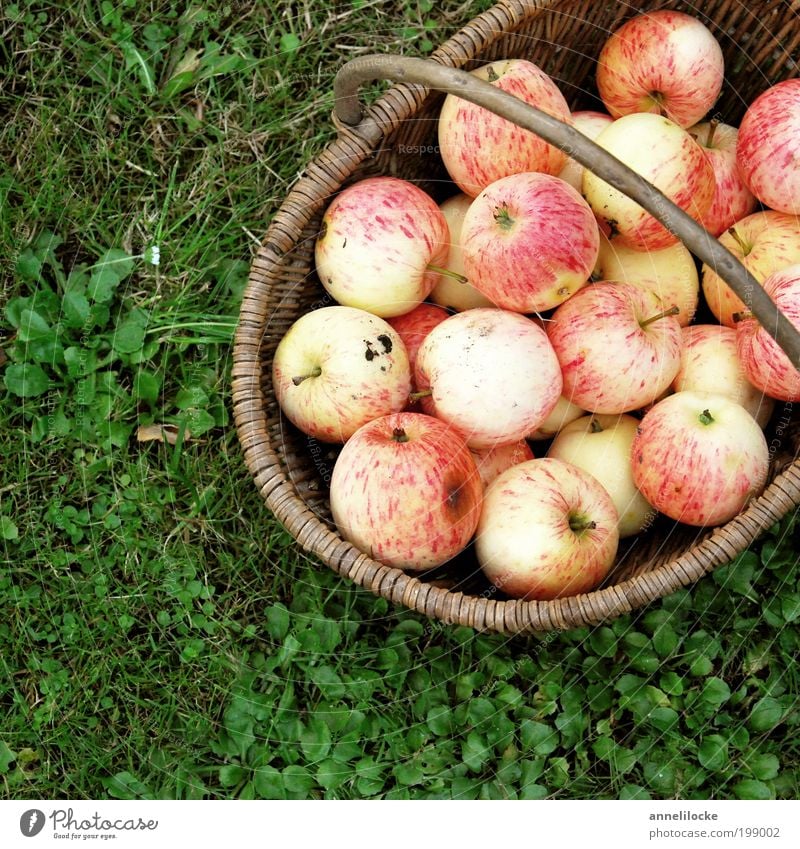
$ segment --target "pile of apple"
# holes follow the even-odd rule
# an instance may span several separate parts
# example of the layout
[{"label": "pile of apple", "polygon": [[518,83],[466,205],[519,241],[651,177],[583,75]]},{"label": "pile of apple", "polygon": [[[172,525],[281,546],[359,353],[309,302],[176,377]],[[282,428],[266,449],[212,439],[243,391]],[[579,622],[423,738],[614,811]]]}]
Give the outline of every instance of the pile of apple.
[{"label": "pile of apple", "polygon": [[[641,532],[658,512],[694,527],[720,525],[738,514],[765,487],[770,457],[763,431],[775,399],[792,400],[800,395],[800,373],[719,277],[705,265],[701,270],[704,299],[720,324],[693,325],[700,289],[696,260],[666,227],[631,200],[534,134],[450,94],[442,106],[438,127],[441,156],[458,193],[440,206],[416,185],[390,176],[362,179],[337,195],[324,215],[314,254],[320,281],[338,305],[310,311],[291,327],[276,349],[273,373],[275,394],[285,415],[303,432],[325,442],[344,443],[330,480],[330,510],[342,536],[380,562],[410,570],[428,570],[449,560],[474,541],[478,562],[492,584],[511,598],[550,599],[587,591],[603,580],[614,562],[620,538]],[[792,322],[800,327],[800,139],[800,79],[767,88],[750,106],[739,129],[703,119],[717,100],[723,80],[723,55],[715,38],[699,20],[679,12],[661,11],[633,18],[610,37],[597,60],[597,86],[609,114],[571,111],[553,80],[528,60],[494,61],[472,73],[579,129],[666,194],[739,257]],[[552,440],[546,457],[535,459],[528,441]]]}]

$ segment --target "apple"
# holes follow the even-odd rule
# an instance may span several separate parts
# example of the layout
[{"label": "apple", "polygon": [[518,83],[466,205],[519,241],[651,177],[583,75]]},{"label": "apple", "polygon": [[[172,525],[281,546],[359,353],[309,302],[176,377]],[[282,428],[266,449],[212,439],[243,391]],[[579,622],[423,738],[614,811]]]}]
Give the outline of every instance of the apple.
[{"label": "apple", "polygon": [[611,497],[619,517],[619,537],[625,538],[639,533],[654,517],[655,511],[634,485],[631,461],[631,448],[640,421],[629,415],[614,416],[592,415],[575,420],[564,427],[555,438],[546,456],[569,463],[590,474],[600,482]]},{"label": "apple", "polygon": [[408,313],[386,320],[393,327],[400,337],[406,349],[408,356],[412,380],[415,368],[418,349],[430,331],[448,317],[449,313],[441,307],[423,302]]},{"label": "apple", "polygon": [[484,449],[472,449],[472,454],[477,466],[484,487],[488,486],[494,479],[507,469],[527,460],[534,459],[534,454],[525,439],[514,443],[496,446]]},{"label": "apple", "polygon": [[432,198],[412,183],[393,177],[373,177],[356,182],[336,196],[325,212],[315,246],[316,269],[323,286],[339,304],[366,310],[382,317],[392,317],[409,312],[427,297],[438,279],[440,269],[447,260],[449,237],[447,222]]},{"label": "apple", "polygon": [[[740,220],[719,237],[719,241],[740,260],[759,282],[774,272],[800,261],[800,217],[768,210],[754,213]],[[719,322],[729,327],[736,327],[735,315],[746,310],[746,306],[732,291],[712,267],[704,264],[701,272],[703,294],[710,309]]]},{"label": "apple", "polygon": [[[715,190],[714,169],[703,149],[686,130],[667,118],[648,113],[626,115],[616,120],[597,136],[595,143],[610,153],[652,184],[698,222],[710,207]],[[583,194],[600,222],[601,228],[612,241],[637,250],[657,250],[677,243],[677,237],[636,202],[585,168],[583,179]]]},{"label": "apple", "polygon": [[728,521],[741,512],[752,498],[760,494],[768,480],[769,452],[763,432],[750,414],[736,402],[722,395],[689,391],[682,391],[665,398],[650,410],[641,421],[632,448],[634,482],[647,500],[657,509],[675,521],[695,526],[715,526]]},{"label": "apple", "polygon": [[733,224],[754,211],[757,206],[757,200],[744,183],[737,162],[736,153],[738,130],[732,126],[713,120],[706,123],[700,123],[687,130],[703,148],[713,168],[715,176],[715,193],[710,207],[699,222],[713,235],[718,237]]},{"label": "apple", "polygon": [[746,185],[761,202],[774,210],[792,214],[800,214],[800,79],[789,79],[770,87],[750,104],[741,123],[737,148],[737,161]]},{"label": "apple", "polygon": [[536,431],[528,435],[526,439],[538,441],[551,439],[557,433],[568,423],[583,416],[587,412],[562,395],[558,400],[552,411],[538,427]]},{"label": "apple", "polygon": [[598,227],[591,209],[576,190],[559,178],[545,174],[529,172],[501,178],[482,191],[469,207],[464,220],[462,234],[464,269],[470,283],[499,307],[524,313],[548,310],[563,302],[587,282],[597,258],[599,242]]},{"label": "apple", "polygon": [[[800,398],[800,374],[780,347],[754,317],[747,317],[738,323],[736,331],[737,351],[747,379],[756,387],[771,397],[780,400],[793,402]],[[763,284],[765,291],[794,326],[800,329],[800,263],[774,273],[767,277]]]},{"label": "apple", "polygon": [[561,366],[563,381],[563,395],[587,411],[606,414],[619,414],[638,409],[654,400],[672,383],[680,364],[680,325],[672,309],[667,309],[655,294],[624,284],[601,282],[582,289],[556,310],[547,326],[547,334]]},{"label": "apple", "polygon": [[545,458],[527,461],[505,471],[487,488],[475,539],[475,549],[480,566],[493,585],[510,597],[532,600],[548,600],[583,593],[596,587],[608,573],[615,559],[619,541],[617,513],[609,495],[595,478],[576,467],[558,460]]},{"label": "apple", "polygon": [[761,427],[765,427],[772,413],[774,405],[773,401],[748,381],[737,352],[736,332],[733,328],[715,325],[695,325],[683,328],[682,333],[683,340],[680,369],[672,385],[675,392],[694,391],[723,394],[743,406],[756,420]]},{"label": "apple", "polygon": [[408,356],[400,336],[386,321],[368,312],[345,306],[331,306],[312,311],[295,321],[279,343],[274,355],[272,377],[276,399],[287,418],[303,432],[325,442],[344,442],[361,426],[372,419],[402,410],[408,401],[411,384]]},{"label": "apple", "polygon": [[[520,172],[539,171],[553,175],[557,174],[566,162],[566,154],[537,135],[483,108],[449,93],[442,106],[438,123],[438,139],[441,157],[450,176],[463,192],[474,197],[490,184],[503,177]],[[470,72],[475,76],[517,97],[566,123],[570,123],[570,109],[564,97],[552,79],[533,63],[522,59],[496,60]]]},{"label": "apple", "polygon": [[330,505],[335,524],[344,538],[374,559],[387,565],[417,571],[433,568],[449,560],[466,547],[473,535],[480,515],[483,486],[472,455],[459,435],[441,421],[416,413],[397,413],[370,421],[358,430],[345,445],[335,463],[330,486]]},{"label": "apple", "polygon": [[429,333],[418,352],[414,381],[420,393],[430,393],[423,400],[425,410],[449,423],[463,434],[470,448],[481,449],[519,441],[536,429],[552,410],[561,394],[562,380],[558,361],[545,332],[525,316],[495,308],[479,308],[452,315]]},{"label": "apple", "polygon": [[623,246],[615,239],[613,243],[601,234],[598,260],[595,267],[595,277],[600,280],[627,283],[639,289],[653,291],[665,306],[678,305],[677,319],[682,326],[687,326],[693,319],[698,305],[699,293],[699,280],[694,258],[682,242],[659,250],[647,251],[634,250]]},{"label": "apple", "polygon": [[[572,126],[593,141],[601,131],[613,122],[613,118],[607,114],[590,110],[572,111]],[[582,183],[584,167],[574,159],[569,158],[562,170],[558,173],[558,177],[568,183],[579,192],[582,190]]]},{"label": "apple", "polygon": [[440,208],[447,222],[450,234],[448,262],[443,266],[451,273],[441,274],[430,295],[431,301],[454,312],[458,312],[473,308],[495,306],[492,302],[470,285],[465,276],[461,244],[461,234],[465,213],[474,199],[466,194],[460,193],[442,202]]},{"label": "apple", "polygon": [[616,118],[634,113],[658,113],[685,128],[697,123],[715,103],[720,93],[724,75],[724,60],[720,46],[711,31],[697,18],[680,12],[661,10],[635,16],[615,31],[605,43],[599,55],[596,76],[599,94],[610,114]]}]

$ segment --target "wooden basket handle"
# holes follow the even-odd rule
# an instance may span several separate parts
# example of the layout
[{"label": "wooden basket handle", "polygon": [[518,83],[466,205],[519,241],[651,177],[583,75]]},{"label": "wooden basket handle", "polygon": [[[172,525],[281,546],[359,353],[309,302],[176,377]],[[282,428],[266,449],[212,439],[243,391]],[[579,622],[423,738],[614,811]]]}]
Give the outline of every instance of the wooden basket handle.
[{"label": "wooden basket handle", "polygon": [[444,66],[432,60],[377,54],[371,54],[353,59],[341,67],[334,80],[334,120],[341,125],[354,128],[362,120],[362,108],[358,98],[358,90],[364,83],[380,80],[417,84],[457,96],[491,111],[534,133],[564,151],[599,177],[638,203],[684,243],[689,250],[721,276],[788,356],[795,368],[800,369],[800,333],[779,309],[763,288],[730,251],[655,187],[624,164],[574,128],[465,71]]}]

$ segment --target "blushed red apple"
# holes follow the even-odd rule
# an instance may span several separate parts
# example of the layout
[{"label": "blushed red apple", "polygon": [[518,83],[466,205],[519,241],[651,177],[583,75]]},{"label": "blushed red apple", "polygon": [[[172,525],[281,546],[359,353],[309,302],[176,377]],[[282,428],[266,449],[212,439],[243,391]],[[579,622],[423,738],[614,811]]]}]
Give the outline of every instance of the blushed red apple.
[{"label": "blushed red apple", "polygon": [[737,159],[741,173],[749,189],[763,204],[777,211],[795,215],[800,214],[800,80],[795,78],[783,81],[767,89],[750,104],[741,123],[737,148]]},{"label": "blushed red apple", "polygon": [[547,324],[547,334],[561,366],[564,395],[583,409],[597,413],[618,414],[638,409],[653,401],[670,385],[679,368],[681,339],[679,323],[655,294],[624,284],[601,282],[582,289],[557,309]]},{"label": "blushed red apple", "polygon": [[[441,108],[438,124],[438,138],[442,160],[450,176],[463,192],[474,197],[490,184],[510,174],[532,171],[557,174],[566,162],[566,154],[537,135],[483,108],[459,98],[453,94],[448,94]],[[552,79],[536,65],[524,59],[495,60],[470,72],[475,76],[517,97],[566,123],[570,123],[570,109],[564,97]]]},{"label": "blushed red apple", "polygon": [[670,396],[656,404],[642,419],[632,447],[634,482],[647,500],[657,509],[676,521],[695,526],[714,526],[729,521],[744,509],[751,499],[761,493],[766,483],[769,463],[768,447],[763,432],[750,414],[735,401],[718,394],[683,391]]},{"label": "blushed red apple", "polygon": [[[739,322],[736,331],[737,351],[748,381],[774,399],[793,402],[800,399],[800,374],[777,343],[753,316]],[[800,330],[800,264],[790,266],[767,277],[763,284],[765,291],[794,326]]]},{"label": "blushed red apple", "polygon": [[596,77],[599,93],[611,116],[619,117],[633,113],[655,113],[666,116],[683,128],[699,122],[714,104],[720,92],[724,76],[724,58],[719,44],[710,30],[696,17],[672,10],[656,10],[631,18],[611,35],[599,54]]},{"label": "blushed red apple", "polygon": [[719,236],[738,221],[753,212],[757,206],[757,200],[746,186],[737,163],[736,152],[738,132],[737,128],[715,120],[690,127],[688,131],[703,148],[714,170],[715,180],[715,192],[709,209],[701,216],[700,223],[715,236]]},{"label": "blushed red apple", "polygon": [[508,176],[493,183],[481,192],[467,211],[462,229],[463,257],[466,276],[472,285],[499,307],[524,313],[545,311],[563,302],[588,281],[597,258],[599,243],[599,230],[592,211],[577,191],[557,177],[530,172]]},{"label": "blushed red apple", "polygon": [[515,598],[546,600],[579,594],[595,588],[607,574],[614,561],[619,542],[617,513],[609,495],[595,478],[574,466],[555,459],[534,459],[512,467],[495,479],[485,492],[482,512],[475,539],[475,549],[481,568],[491,582],[504,593]]},{"label": "blushed red apple", "polygon": [[439,269],[447,261],[449,237],[447,223],[435,201],[413,183],[393,177],[371,177],[355,183],[337,195],[326,210],[315,246],[316,270],[325,289],[340,304],[366,310],[382,317],[392,317],[409,312],[427,297],[438,279]]},{"label": "blushed red apple", "polygon": [[344,538],[381,563],[414,571],[425,570],[442,564],[463,550],[473,536],[480,514],[483,486],[472,455],[459,435],[441,421],[416,413],[399,413],[369,421],[353,435],[339,454],[331,477],[330,504],[335,524]]}]

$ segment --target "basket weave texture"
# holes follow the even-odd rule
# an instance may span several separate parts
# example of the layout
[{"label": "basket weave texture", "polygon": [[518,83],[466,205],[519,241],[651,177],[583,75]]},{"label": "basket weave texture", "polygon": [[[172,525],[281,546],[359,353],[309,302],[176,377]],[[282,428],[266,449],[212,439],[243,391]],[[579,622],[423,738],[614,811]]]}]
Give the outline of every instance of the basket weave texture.
[{"label": "basket weave texture", "polygon": [[[372,175],[392,175],[416,182],[439,202],[455,191],[436,152],[437,114],[444,96],[416,84],[394,85],[368,108],[361,123],[354,129],[339,126],[339,136],[308,165],[275,216],[256,254],[241,308],[234,351],[233,396],[235,422],[248,469],[269,509],[303,548],[345,578],[383,597],[437,620],[511,634],[564,629],[613,619],[689,584],[742,552],[766,529],[800,504],[800,431],[791,404],[777,405],[768,436],[771,459],[771,482],[764,494],[732,521],[714,531],[691,528],[660,518],[646,532],[621,544],[616,566],[599,590],[547,602],[508,600],[485,581],[470,550],[431,574],[410,574],[376,562],[341,538],[331,520],[326,491],[337,449],[305,437],[281,415],[271,384],[272,359],[278,343],[293,322],[307,311],[332,304],[314,271],[314,244],[323,212],[334,195],[348,184]],[[770,85],[798,74],[792,59],[800,42],[799,3],[780,0],[746,4],[729,0],[697,4],[678,3],[505,0],[470,22],[434,52],[431,60],[466,71],[498,58],[524,58],[534,62],[555,79],[573,109],[604,108],[596,98],[594,79],[596,57],[609,34],[634,14],[658,8],[677,8],[702,19],[721,43],[726,62],[726,82],[713,114],[726,123],[738,125],[749,102]]]}]

